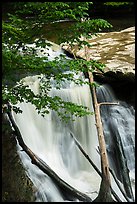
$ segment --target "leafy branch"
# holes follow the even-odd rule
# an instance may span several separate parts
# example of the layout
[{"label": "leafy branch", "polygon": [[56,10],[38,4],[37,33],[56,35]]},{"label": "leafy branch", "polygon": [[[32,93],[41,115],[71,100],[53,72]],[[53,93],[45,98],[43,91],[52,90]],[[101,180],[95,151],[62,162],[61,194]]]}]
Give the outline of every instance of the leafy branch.
[{"label": "leafy branch", "polygon": [[[43,115],[49,112],[49,109],[55,110],[62,119],[68,118],[72,115],[81,117],[89,113],[88,109],[80,105],[64,101],[57,96],[51,97],[49,94],[52,87],[52,81],[54,81],[54,85],[56,89],[62,88],[62,82],[71,81],[80,86],[83,84],[89,84],[88,80],[85,80],[84,77],[74,77],[80,73],[92,72],[96,69],[104,70],[104,65],[94,60],[87,61],[83,59],[76,58],[73,60],[65,59],[63,55],[55,58],[51,61],[48,60],[48,47],[50,43],[44,39],[41,33],[43,24],[47,23],[52,24],[57,20],[68,19],[75,20],[75,25],[70,28],[69,32],[60,39],[62,43],[68,42],[71,47],[77,44],[78,48],[82,47],[91,46],[87,41],[86,38],[91,37],[106,27],[112,26],[103,19],[88,20],[88,11],[90,2],[49,2],[42,3],[40,2],[32,3],[34,2],[25,2],[20,4],[12,3],[15,10],[15,14],[9,14],[9,18],[7,22],[3,21],[2,24],[2,62],[3,78],[2,80],[3,88],[2,92],[3,96],[3,105],[8,101],[14,105],[14,110],[18,102],[24,102],[31,103],[35,106],[39,113]],[[34,75],[38,75],[43,76],[40,82],[40,93],[35,94],[30,88],[30,87],[18,80],[18,78],[28,73]],[[33,17],[33,24],[26,16]],[[36,40],[36,36],[40,36],[38,40]],[[41,51],[41,55],[37,53]],[[84,36],[84,39],[81,37]],[[16,81],[19,81],[17,84]]]}]

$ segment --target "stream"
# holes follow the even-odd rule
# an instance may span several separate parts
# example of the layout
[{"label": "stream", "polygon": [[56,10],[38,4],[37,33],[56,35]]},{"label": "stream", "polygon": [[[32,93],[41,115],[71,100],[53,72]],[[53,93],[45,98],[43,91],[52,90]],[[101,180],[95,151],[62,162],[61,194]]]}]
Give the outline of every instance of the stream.
[{"label": "stream", "polygon": [[[94,114],[90,116],[86,116],[82,118],[76,118],[72,122],[73,116],[67,124],[59,119],[58,115],[53,111],[43,117],[37,113],[33,105],[24,102],[17,105],[23,110],[23,114],[13,114],[14,119],[22,135],[22,137],[26,145],[55,172],[63,180],[76,189],[89,196],[93,200],[97,197],[99,190],[101,179],[97,173],[84,157],[77,147],[70,135],[73,134],[98,168],[100,169],[100,157],[98,151],[98,146],[99,146]],[[112,110],[114,121],[112,122],[110,116],[105,112],[102,113],[102,117],[105,125],[105,134],[107,139],[107,143],[111,167],[114,171],[119,182],[124,191],[126,192],[126,186],[123,185],[123,181],[118,173],[118,171],[122,172],[120,164],[118,167],[118,156],[116,159],[114,151],[116,151],[114,139],[108,139],[108,135],[115,135],[115,133],[119,131],[119,136],[122,141],[122,148],[124,148],[124,155],[126,155],[126,160],[130,174],[129,174],[132,185],[133,195],[134,193],[135,178],[134,174],[135,168],[134,161],[135,157],[134,153],[135,143],[135,127],[134,108],[125,103],[121,104],[120,109],[116,108]],[[38,167],[32,164],[28,156],[21,149],[19,145],[17,145],[19,155],[26,170],[26,172],[36,187],[36,202],[78,202],[81,201],[63,193],[52,179],[41,171]],[[53,96],[60,96],[64,101],[69,101],[89,107],[90,111],[94,112],[92,99],[89,86],[87,85],[80,86],[76,85],[72,82],[66,82],[68,81],[62,83],[62,87],[59,91],[54,87],[54,83],[49,95]],[[29,76],[23,79],[24,84],[28,85],[35,93],[40,93],[40,78],[37,76]],[[51,60],[58,54],[65,53],[54,43],[50,52],[49,60]],[[116,193],[123,202],[127,201],[119,189],[113,177],[111,175],[112,187]],[[102,85],[105,90],[103,94],[107,99],[108,90]],[[110,88],[109,93],[109,98],[113,98],[113,92]],[[82,74],[75,76],[86,80]],[[132,202],[133,202],[132,198],[127,198]],[[40,75],[41,79],[44,76]],[[109,122],[106,122],[106,117]]]}]

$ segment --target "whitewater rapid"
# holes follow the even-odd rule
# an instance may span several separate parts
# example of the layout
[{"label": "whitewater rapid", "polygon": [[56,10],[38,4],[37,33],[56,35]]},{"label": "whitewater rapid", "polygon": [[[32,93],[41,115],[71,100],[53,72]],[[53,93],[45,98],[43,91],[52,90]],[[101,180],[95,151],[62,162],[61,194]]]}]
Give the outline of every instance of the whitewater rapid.
[{"label": "whitewater rapid", "polygon": [[[71,132],[80,143],[84,149],[98,167],[100,167],[100,157],[97,151],[98,147],[98,138],[96,128],[94,115],[88,116],[83,117],[85,118],[76,118],[75,121],[70,120],[68,123],[61,121],[57,114],[53,111],[43,117],[37,113],[34,106],[28,103],[21,103],[17,105],[23,110],[22,114],[14,114],[14,118],[19,128],[25,143],[33,152],[50,166],[60,177],[71,185],[75,188],[84,193],[89,194],[93,198],[97,195],[98,189],[99,191],[100,178],[93,168],[88,162],[79,150],[76,145],[70,134]],[[62,88],[61,90],[56,90],[54,87],[49,94],[53,96],[57,95],[59,96],[64,100],[69,101],[89,107],[90,111],[94,112],[90,90],[89,85],[80,86],[76,86],[72,81],[72,85],[66,88]],[[39,91],[38,87],[39,80],[37,75],[33,77],[27,77],[24,79],[26,84],[30,86],[35,93]],[[51,196],[56,197],[53,191]],[[52,200],[58,201],[58,197]],[[36,177],[33,175],[31,175],[31,177]],[[33,174],[33,172],[29,173]],[[46,195],[46,188],[45,193]]]},{"label": "whitewater rapid", "polygon": [[[17,114],[13,112],[13,117],[21,133],[23,139],[26,145],[55,172],[62,179],[70,185],[89,196],[92,200],[97,197],[99,191],[101,179],[100,177],[79,150],[71,136],[72,133],[94,163],[100,170],[100,156],[98,152],[99,145],[95,119],[95,115],[90,115],[80,118],[76,118],[73,122],[74,116],[66,123],[60,119],[56,112],[52,110],[49,110],[49,114],[45,114],[44,117],[37,113],[33,104],[24,102],[16,105],[23,110],[22,114]],[[30,159],[26,153],[22,151],[22,148],[17,144],[18,151],[27,174],[32,181],[35,187],[36,202],[55,202],[80,201],[77,199],[65,197],[56,184],[51,178],[40,170],[36,165],[32,164]],[[81,86],[67,81],[62,83],[62,88],[59,90],[55,88],[54,83],[49,95],[53,97],[58,96],[64,100],[73,102],[77,104],[87,106],[91,112],[94,112],[93,104],[90,87],[86,84]],[[37,75],[33,76],[29,76],[23,79],[23,83],[31,88],[35,94],[41,94],[40,83],[40,78],[44,75]],[[116,184],[112,176],[111,175],[112,187],[123,202],[126,201]],[[134,127],[134,117],[132,111],[126,122]],[[134,183],[134,171],[133,163],[129,165],[131,166],[130,173],[133,178],[133,185]],[[125,131],[131,126],[129,124],[126,130],[124,124],[120,126],[121,132],[123,128],[123,136]],[[114,145],[111,140],[107,140],[111,143],[107,144],[109,148]],[[106,118],[102,116],[104,122],[108,116],[106,112],[104,115]],[[131,134],[134,139],[134,128],[132,128]],[[81,77],[85,80],[83,75],[75,76],[77,77]],[[105,130],[108,131],[107,123],[106,122]],[[124,146],[128,142],[123,140]],[[116,113],[118,109],[117,108],[113,111]],[[130,155],[126,147],[127,154]],[[133,153],[130,160],[134,157]],[[115,129],[117,129],[118,125],[117,123]],[[122,116],[118,115],[118,119]],[[127,160],[129,160],[129,156],[127,156]],[[109,157],[111,163],[111,159],[113,158]],[[132,145],[134,147],[134,141]],[[127,107],[128,111],[129,107]],[[115,113],[115,117],[117,117]]]}]

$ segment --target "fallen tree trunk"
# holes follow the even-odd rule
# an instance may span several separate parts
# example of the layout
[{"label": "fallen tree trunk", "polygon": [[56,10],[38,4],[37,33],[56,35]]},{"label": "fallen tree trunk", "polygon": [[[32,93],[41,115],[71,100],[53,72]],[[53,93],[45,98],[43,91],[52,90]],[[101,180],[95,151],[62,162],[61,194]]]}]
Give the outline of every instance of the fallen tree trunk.
[{"label": "fallen tree trunk", "polygon": [[[107,154],[106,149],[104,136],[103,131],[102,123],[100,113],[100,108],[98,103],[97,100],[95,88],[96,87],[92,86],[92,91],[94,103],[95,113],[96,125],[98,133],[98,138],[100,151],[101,161],[102,178],[101,183],[99,193],[97,197],[94,201],[95,202],[114,202],[114,201],[111,194],[111,183],[110,179],[109,166]],[[93,76],[91,72],[89,72],[89,78],[91,85],[94,81],[93,80]]]},{"label": "fallen tree trunk", "polygon": [[[123,195],[128,202],[130,202],[130,197],[134,202],[134,199],[130,181],[129,176],[125,179],[124,184],[127,188],[126,191],[127,195],[125,193],[121,187],[119,183],[115,177],[112,171],[109,167],[108,162],[107,154],[105,144],[104,136],[103,132],[103,128],[101,120],[100,111],[100,105],[109,105],[111,104],[107,102],[105,103],[98,103],[97,100],[96,94],[95,87],[92,87],[94,104],[95,110],[96,123],[97,127],[99,142],[100,147],[101,145],[101,161],[102,173],[104,174],[100,174],[96,167],[95,168],[99,174],[102,178],[102,181],[100,188],[100,194],[97,198],[97,200],[92,202],[113,202],[113,200],[110,193],[110,188],[113,195],[116,199],[117,200],[119,199],[111,187],[111,183],[110,179],[109,170],[110,170],[117,184]],[[93,74],[90,72],[83,73],[90,79],[90,82],[92,85],[93,81]],[[77,57],[80,58],[82,57],[78,57],[75,51],[70,48],[71,49],[67,51],[70,53],[74,56],[75,60]],[[90,60],[90,59],[87,54],[87,50],[85,48],[85,55],[86,60]],[[78,143],[78,146],[82,153],[84,154],[83,150],[81,148]],[[125,168],[126,164],[124,164],[124,170],[127,174],[127,167],[125,171]],[[85,154],[85,156],[88,160],[90,162],[87,154]],[[106,195],[105,196],[105,191],[108,191],[108,194]],[[94,165],[91,161],[92,166],[94,166]],[[101,72],[97,73],[95,74],[101,74],[99,73]],[[104,190],[104,194],[103,192],[101,196],[101,194]],[[110,103],[113,104],[117,104],[115,103]],[[121,202],[120,200],[117,202]],[[121,151],[121,150],[122,149],[118,150]],[[125,160],[124,157],[123,159]],[[104,184],[102,184],[103,183],[104,181]],[[129,183],[129,187],[128,185]],[[107,189],[106,187],[107,185]],[[128,195],[128,198],[127,196]]]},{"label": "fallen tree trunk", "polygon": [[[114,103],[106,102],[98,103],[96,93],[95,88],[93,85],[92,90],[93,97],[94,103],[95,113],[96,123],[98,134],[99,143],[101,159],[102,176],[102,180],[100,188],[99,194],[95,202],[114,202],[110,200],[112,199],[112,198],[110,194],[111,184],[109,172],[109,166],[106,149],[104,136],[103,131],[103,127],[101,119],[100,110],[100,106],[103,105],[114,105],[119,103]],[[126,196],[124,192],[121,188],[118,182],[118,181],[116,182],[123,195],[129,203],[131,198],[133,202],[134,200],[134,198],[132,190],[128,172],[126,171],[128,170],[127,165],[125,159],[123,155],[124,154],[123,151],[121,143],[120,145],[121,140],[122,139],[118,138],[116,143],[119,147],[118,149],[123,171],[124,171],[124,175],[123,184],[125,186],[125,190],[127,195]],[[93,77],[92,73],[89,73],[90,84],[91,83],[93,83]],[[116,180],[114,177],[115,181],[117,181]]]},{"label": "fallen tree trunk", "polygon": [[70,199],[79,199],[81,201],[87,202],[91,202],[92,200],[91,198],[86,195],[87,194],[82,193],[76,189],[71,186],[59,177],[50,167],[35,154],[30,150],[24,142],[22,138],[21,134],[18,127],[17,126],[12,116],[11,109],[11,108],[10,104],[7,104],[9,112],[7,113],[10,121],[14,129],[14,132],[18,140],[19,144],[31,159],[32,164],[35,164],[37,166],[52,179],[56,183],[63,193],[65,193],[69,200]]},{"label": "fallen tree trunk", "polygon": [[[74,139],[75,143],[79,149],[82,153],[92,166],[102,179],[102,176],[103,178],[102,174],[98,168],[91,159],[85,151],[81,145],[77,140],[71,132],[70,134],[73,139]],[[130,202],[130,200],[126,195],[122,188],[121,187],[119,182],[113,172],[112,169],[109,168],[109,170],[111,173],[115,181],[121,192],[127,201]],[[118,196],[112,188],[113,187],[110,187],[112,195],[113,195],[116,200],[116,201],[121,202],[122,202]],[[109,105],[111,103],[104,103]],[[101,102],[100,105],[102,105]],[[113,104],[115,104],[114,102]]]}]

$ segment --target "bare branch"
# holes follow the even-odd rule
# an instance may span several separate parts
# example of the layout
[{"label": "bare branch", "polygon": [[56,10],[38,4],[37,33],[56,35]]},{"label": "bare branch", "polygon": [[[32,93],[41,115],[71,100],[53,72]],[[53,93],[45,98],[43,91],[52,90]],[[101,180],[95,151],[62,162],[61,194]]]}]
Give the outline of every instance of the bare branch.
[{"label": "bare branch", "polygon": [[[96,202],[113,202],[113,200],[111,194],[111,182],[109,168],[109,164],[107,154],[106,147],[103,130],[103,127],[101,119],[100,110],[97,99],[95,87],[93,85],[92,87],[92,94],[94,102],[95,115],[97,131],[98,131],[98,138],[100,150],[101,161],[102,179],[101,183],[100,188],[99,194],[95,201]],[[90,71],[89,74],[89,78],[91,85],[94,82],[93,77],[93,75]]]},{"label": "bare branch", "polygon": [[[75,143],[79,149],[85,157],[96,171],[99,175],[102,179],[102,174],[98,168],[91,159],[85,151],[81,145],[77,140],[73,134],[71,132],[70,134],[72,138],[73,138]],[[118,202],[122,202],[115,192],[112,188],[113,187],[110,187],[111,189],[112,194]],[[113,176],[114,177],[115,177],[114,173]],[[115,179],[116,181],[116,178]]]},{"label": "bare branch", "polygon": [[119,105],[119,102],[102,102],[97,104],[99,105],[97,106],[106,105]]},{"label": "bare branch", "polygon": [[22,136],[19,129],[14,120],[12,116],[11,109],[11,107],[9,103],[8,105],[8,110],[9,108],[8,114],[7,112],[10,121],[15,131],[15,133],[19,142],[20,145],[30,158],[33,164],[34,164],[40,168],[40,169],[54,180],[62,191],[67,195],[70,195],[72,199],[73,198],[77,198],[81,201],[87,202],[91,202],[93,200],[85,194],[79,191],[71,186],[59,177],[48,165],[35,154],[30,150],[24,142],[22,138]]}]

